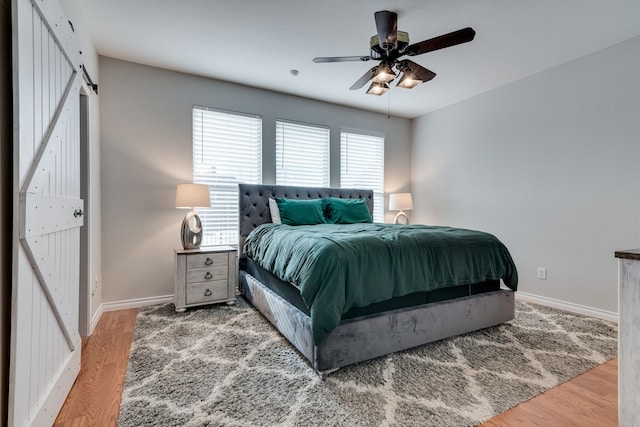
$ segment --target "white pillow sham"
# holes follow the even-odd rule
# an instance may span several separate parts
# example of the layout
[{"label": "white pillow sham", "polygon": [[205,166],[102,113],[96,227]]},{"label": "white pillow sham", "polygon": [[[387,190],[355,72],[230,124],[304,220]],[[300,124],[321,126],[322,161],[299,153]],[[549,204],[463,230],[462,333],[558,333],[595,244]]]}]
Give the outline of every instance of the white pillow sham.
[{"label": "white pillow sham", "polygon": [[281,224],[281,218],[279,209],[276,200],[273,198],[269,198],[269,207],[272,219],[272,222],[276,224]]}]

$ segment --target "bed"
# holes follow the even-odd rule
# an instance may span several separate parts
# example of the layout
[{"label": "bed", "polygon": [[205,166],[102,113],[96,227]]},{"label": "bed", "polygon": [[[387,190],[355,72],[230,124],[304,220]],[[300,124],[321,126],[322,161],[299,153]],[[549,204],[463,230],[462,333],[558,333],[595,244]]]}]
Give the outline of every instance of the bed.
[{"label": "bed", "polygon": [[[499,255],[486,256],[481,260],[471,260],[468,264],[491,264],[495,258],[501,258],[497,266],[486,266],[482,268],[493,273],[456,276],[458,282],[436,287],[423,286],[421,275],[411,274],[412,280],[398,280],[396,276],[389,276],[393,291],[384,289],[369,297],[366,290],[373,289],[370,282],[387,280],[381,271],[392,270],[399,259],[414,263],[409,256],[414,252],[424,255],[420,250],[402,252],[402,257],[392,253],[390,259],[375,262],[387,266],[374,275],[364,272],[332,278],[322,291],[307,292],[311,285],[298,283],[298,276],[316,277],[324,274],[298,274],[297,266],[306,263],[306,255],[300,263],[287,268],[288,277],[281,264],[283,259],[293,258],[299,251],[298,243],[308,240],[319,247],[329,240],[356,252],[358,258],[343,262],[352,265],[362,257],[361,248],[353,249],[353,243],[342,239],[349,235],[362,235],[365,247],[376,243],[366,233],[382,233],[382,240],[400,241],[401,234],[408,234],[410,240],[419,240],[412,236],[434,232],[440,234],[480,233],[475,231],[437,227],[370,224],[287,226],[273,225],[268,199],[280,198],[290,200],[340,199],[363,201],[371,213],[373,209],[373,192],[368,190],[239,184],[240,233],[239,248],[239,290],[311,364],[322,376],[341,367],[410,348],[445,338],[500,324],[515,318],[514,294],[517,284],[517,272],[508,252],[496,238],[492,245],[501,246]],[[447,270],[447,258],[459,264],[467,261],[443,254],[437,264]],[[260,238],[272,243],[259,248]],[[316,259],[333,259],[322,252]],[[335,258],[349,258],[343,252]],[[365,290],[351,291],[351,286]],[[387,248],[377,250],[386,254]],[[335,231],[337,236],[326,234]],[[323,271],[334,271],[332,267]]]}]

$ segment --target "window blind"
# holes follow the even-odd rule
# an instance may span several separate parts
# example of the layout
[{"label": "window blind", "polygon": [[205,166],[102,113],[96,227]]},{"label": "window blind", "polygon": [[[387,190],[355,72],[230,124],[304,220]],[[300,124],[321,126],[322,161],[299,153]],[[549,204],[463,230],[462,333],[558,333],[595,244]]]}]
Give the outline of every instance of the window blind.
[{"label": "window blind", "polygon": [[340,182],[342,188],[372,189],[374,194],[373,222],[384,223],[384,137],[351,132],[341,131],[341,167]]},{"label": "window blind", "polygon": [[329,127],[305,124],[276,120],[276,184],[281,185],[291,185],[321,187],[329,187]]},{"label": "window blind", "polygon": [[211,208],[197,210],[203,224],[203,237],[202,246],[217,245],[237,245],[239,236],[238,183],[260,184],[262,180],[262,120],[260,116],[230,112],[198,106],[193,106],[193,183],[209,184],[211,196]]}]

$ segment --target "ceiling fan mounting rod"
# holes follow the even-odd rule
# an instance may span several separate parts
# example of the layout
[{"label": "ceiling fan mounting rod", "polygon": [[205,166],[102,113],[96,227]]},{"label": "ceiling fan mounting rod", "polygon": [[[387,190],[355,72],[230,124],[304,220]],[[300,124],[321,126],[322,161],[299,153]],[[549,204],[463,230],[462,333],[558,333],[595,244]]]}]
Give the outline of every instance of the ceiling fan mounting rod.
[{"label": "ceiling fan mounting rod", "polygon": [[374,16],[376,24],[379,45],[384,51],[389,52],[397,48],[397,13],[388,11],[383,11],[375,12]]}]

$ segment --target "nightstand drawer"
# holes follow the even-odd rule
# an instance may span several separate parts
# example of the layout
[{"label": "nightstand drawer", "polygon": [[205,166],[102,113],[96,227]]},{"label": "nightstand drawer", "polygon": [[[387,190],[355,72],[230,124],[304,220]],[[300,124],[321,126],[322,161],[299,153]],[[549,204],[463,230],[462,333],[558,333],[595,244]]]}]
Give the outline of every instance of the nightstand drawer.
[{"label": "nightstand drawer", "polygon": [[187,269],[211,268],[222,267],[227,268],[229,255],[227,253],[213,254],[199,254],[189,255],[187,258]]},{"label": "nightstand drawer", "polygon": [[187,269],[186,280],[187,283],[205,282],[214,281],[218,281],[222,280],[226,281],[228,277],[228,264],[218,266],[213,266],[208,268],[192,269]]},{"label": "nightstand drawer", "polygon": [[186,294],[186,304],[193,304],[219,300],[224,300],[228,298],[228,292],[227,279],[218,281],[199,283],[192,283],[187,285]]}]

